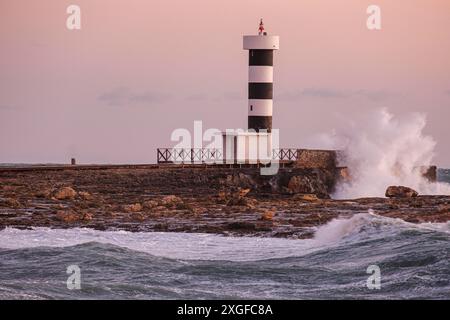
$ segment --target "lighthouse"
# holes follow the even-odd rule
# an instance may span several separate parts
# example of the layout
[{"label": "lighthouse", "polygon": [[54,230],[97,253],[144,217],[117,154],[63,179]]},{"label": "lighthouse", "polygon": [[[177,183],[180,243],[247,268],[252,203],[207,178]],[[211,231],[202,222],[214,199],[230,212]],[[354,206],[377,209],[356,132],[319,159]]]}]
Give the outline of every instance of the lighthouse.
[{"label": "lighthouse", "polygon": [[264,28],[263,22],[261,18],[257,35],[247,35],[243,37],[243,49],[249,51],[248,88],[248,129],[252,129],[258,132],[262,131],[271,132],[272,126],[273,100],[273,55],[274,51],[279,49],[279,36],[268,35]]}]

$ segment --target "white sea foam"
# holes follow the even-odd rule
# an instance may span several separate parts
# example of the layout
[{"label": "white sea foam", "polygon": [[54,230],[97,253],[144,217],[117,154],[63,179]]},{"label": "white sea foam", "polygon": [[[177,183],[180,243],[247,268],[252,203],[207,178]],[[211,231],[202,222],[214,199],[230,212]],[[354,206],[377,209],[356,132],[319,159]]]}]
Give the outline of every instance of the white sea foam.
[{"label": "white sea foam", "polygon": [[244,237],[228,237],[211,234],[189,233],[153,232],[101,231],[83,228],[63,229],[36,228],[29,230],[22,230],[11,228],[6,228],[0,231],[0,248],[9,249],[15,249],[35,247],[66,247],[91,242],[110,244],[162,257],[189,260],[212,260],[249,261],[280,258],[305,255],[323,249],[329,249],[340,244],[344,241],[356,241],[373,237],[383,237],[376,228],[382,226],[396,233],[400,228],[429,230],[450,233],[450,223],[442,223],[411,224],[399,219],[395,219],[378,216],[371,212],[353,215],[349,218],[337,218],[322,226],[317,228],[313,239],[299,240],[276,238]]},{"label": "white sea foam", "polygon": [[198,260],[208,260],[249,261],[303,255],[319,249],[313,240],[298,241],[289,239],[249,237],[228,237],[211,234],[163,232],[137,232],[115,231],[101,231],[81,228],[63,229],[35,228],[31,230],[21,230],[9,228],[0,231],[0,248],[13,249],[36,247],[66,247],[91,242],[96,242],[115,245],[126,248],[151,254],[157,256],[177,259]]}]

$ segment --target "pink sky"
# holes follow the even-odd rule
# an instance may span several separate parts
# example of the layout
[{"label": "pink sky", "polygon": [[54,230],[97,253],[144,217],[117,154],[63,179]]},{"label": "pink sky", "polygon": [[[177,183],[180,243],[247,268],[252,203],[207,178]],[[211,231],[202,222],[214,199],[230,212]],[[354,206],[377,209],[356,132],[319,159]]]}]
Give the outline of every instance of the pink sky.
[{"label": "pink sky", "polygon": [[[0,162],[68,162],[71,157],[76,157],[80,163],[147,163],[156,161],[156,147],[171,146],[170,135],[175,128],[192,128],[194,120],[204,120],[204,126],[222,129],[246,127],[247,53],[242,48],[242,34],[256,34],[259,18],[263,16],[267,32],[280,36],[280,49],[275,56],[274,87],[274,127],[280,129],[282,147],[322,147],[316,137],[347,125],[345,120],[377,108],[385,107],[399,116],[415,111],[426,113],[428,118],[426,133],[432,135],[437,142],[436,164],[450,168],[450,151],[448,147],[450,110],[450,2],[446,0],[321,0],[287,1],[135,0],[39,0],[0,0]],[[70,32],[66,27],[66,7],[71,4],[80,5],[82,14],[82,30]],[[382,12],[382,31],[369,31],[366,27],[366,8],[371,4],[380,5]]]}]

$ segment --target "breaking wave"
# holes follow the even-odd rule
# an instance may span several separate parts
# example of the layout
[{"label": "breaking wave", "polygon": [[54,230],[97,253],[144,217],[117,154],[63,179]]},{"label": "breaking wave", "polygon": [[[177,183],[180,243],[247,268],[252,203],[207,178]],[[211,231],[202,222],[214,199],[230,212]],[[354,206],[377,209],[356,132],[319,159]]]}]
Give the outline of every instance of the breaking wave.
[{"label": "breaking wave", "polygon": [[426,125],[426,115],[419,113],[411,113],[400,118],[395,116],[386,109],[381,109],[372,112],[368,112],[349,123],[347,127],[331,136],[327,136],[326,140],[335,148],[343,151],[343,164],[349,168],[351,179],[340,184],[333,196],[339,198],[377,197],[383,196],[387,187],[391,185],[404,185],[412,188],[425,195],[438,194],[450,194],[450,185],[445,183],[431,183],[422,176],[421,168],[433,165],[434,151],[436,144],[433,138],[423,132]]},{"label": "breaking wave", "polygon": [[[5,229],[0,232],[0,298],[17,299],[84,299],[88,298],[107,299],[125,298],[142,299],[269,299],[320,299],[325,298],[338,299],[419,298],[450,299],[450,224],[411,224],[398,219],[384,218],[371,213],[365,213],[346,218],[336,219],[321,227],[317,228],[313,239],[300,240],[248,237],[229,237],[207,234],[167,233],[135,233],[120,231],[98,231],[87,229],[57,229],[37,228],[30,230]],[[68,290],[66,286],[66,267],[74,264],[79,265],[82,273],[82,290]],[[382,289],[373,291],[366,288],[367,267],[374,264],[380,266],[382,274]]]}]

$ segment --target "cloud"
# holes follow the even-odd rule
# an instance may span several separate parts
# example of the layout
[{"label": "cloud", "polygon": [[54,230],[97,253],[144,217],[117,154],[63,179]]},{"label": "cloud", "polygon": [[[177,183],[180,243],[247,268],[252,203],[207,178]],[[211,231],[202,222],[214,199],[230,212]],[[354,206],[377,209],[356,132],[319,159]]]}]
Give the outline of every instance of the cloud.
[{"label": "cloud", "polygon": [[383,101],[393,97],[397,94],[394,94],[394,93],[382,90],[375,91],[365,90],[360,90],[355,92],[355,95],[359,95],[365,97],[370,100],[375,101]]},{"label": "cloud", "polygon": [[295,101],[306,98],[336,99],[344,99],[351,98],[357,96],[361,96],[373,101],[380,101],[385,100],[395,95],[391,92],[380,90],[376,91],[368,90],[361,90],[347,91],[337,90],[326,88],[307,88],[299,91],[289,92],[284,92],[276,95],[277,100]]},{"label": "cloud", "polygon": [[146,104],[161,103],[166,101],[171,98],[169,94],[153,92],[148,91],[144,92],[133,92],[130,88],[126,87],[118,87],[111,90],[100,95],[97,99],[111,106],[123,106],[141,104]]},{"label": "cloud", "polygon": [[284,92],[277,95],[276,96],[277,99],[280,100],[294,101],[309,97],[316,98],[327,98],[325,99],[334,98],[345,98],[349,96],[349,94],[344,92],[325,88],[307,88],[299,91],[289,92]]}]

